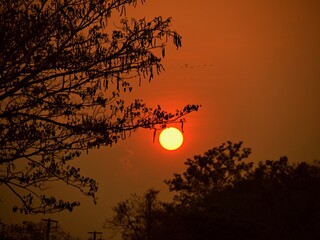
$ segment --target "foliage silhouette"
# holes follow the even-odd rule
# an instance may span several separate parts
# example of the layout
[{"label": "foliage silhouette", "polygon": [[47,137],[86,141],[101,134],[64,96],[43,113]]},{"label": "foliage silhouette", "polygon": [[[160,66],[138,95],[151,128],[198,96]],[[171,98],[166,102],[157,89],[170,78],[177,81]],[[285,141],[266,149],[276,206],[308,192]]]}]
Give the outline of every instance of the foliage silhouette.
[{"label": "foliage silhouette", "polygon": [[[249,148],[243,148],[241,142],[237,143],[227,142],[208,151],[203,155],[198,155],[186,161],[187,168],[183,174],[174,174],[174,178],[166,181],[170,190],[177,192],[172,203],[161,203],[162,207],[158,209],[155,222],[158,223],[153,227],[154,239],[176,240],[180,239],[191,240],[199,239],[204,240],[214,239],[267,240],[271,239],[280,240],[294,240],[303,239],[314,240],[320,238],[320,162],[316,161],[312,163],[301,162],[295,164],[289,163],[287,157],[282,157],[278,160],[268,160],[254,165],[253,162],[244,161],[251,152]],[[133,216],[127,210],[127,216]],[[125,229],[128,225],[122,225]]]},{"label": "foliage silhouette", "polygon": [[[38,222],[24,221],[21,223],[11,224],[7,224],[3,223],[0,218],[0,239],[3,240],[42,240],[47,239],[47,224],[43,221]],[[54,224],[56,225],[51,226],[50,239],[66,239],[71,240],[80,239],[70,236],[70,234],[64,231],[59,224]]]},{"label": "foliage silhouette", "polygon": [[[282,157],[278,160],[268,160],[264,162],[259,162],[258,166],[253,167],[253,162],[242,162],[243,159],[248,157],[251,149],[241,148],[242,142],[236,144],[229,142],[211,150],[201,156],[197,156],[193,159],[186,162],[187,168],[183,175],[175,174],[173,179],[166,181],[170,189],[178,193],[175,198],[175,210],[174,219],[178,219],[182,226],[183,239],[241,239],[320,239],[320,165],[317,161],[311,164],[304,162],[296,164],[289,164],[287,157]],[[170,226],[168,223],[163,226]]]},{"label": "foliage silhouette", "polygon": [[78,189],[84,194],[96,201],[97,184],[95,180],[81,175],[80,169],[69,165],[69,161],[80,156],[82,151],[103,146],[110,146],[137,128],[146,128],[155,129],[173,122],[183,122],[183,116],[198,109],[198,105],[188,105],[183,109],[170,114],[159,107],[154,109],[147,107],[140,98],[128,104],[123,101],[123,93],[131,91],[134,84],[145,79],[150,80],[163,69],[161,61],[164,56],[167,42],[171,40],[178,49],[181,45],[181,36],[170,28],[171,19],[157,17],[150,21],[143,19],[129,21],[125,16],[127,6],[137,6],[138,0],[39,0],[14,1],[10,0],[0,2],[0,31],[2,36],[0,40],[0,99],[1,103],[0,114],[0,184],[8,187],[22,201],[22,206],[14,206],[14,211],[19,210],[26,214],[49,213],[65,210],[71,210],[80,203],[76,201],[72,202],[57,199],[53,196],[48,196],[40,190],[45,190],[50,182],[63,182]]},{"label": "foliage silhouette", "polygon": [[242,161],[247,158],[251,152],[251,148],[242,148],[242,142],[237,143],[233,143],[229,141],[220,145],[219,147],[215,147],[202,155],[196,155],[193,159],[189,159],[184,163],[187,167],[186,171],[182,174],[174,174],[174,178],[164,182],[169,186],[169,191],[174,191],[178,193],[175,197],[176,201],[186,206],[189,204],[193,204],[197,201],[199,201],[213,191],[218,191],[223,189],[228,186],[232,186],[237,181],[246,176],[252,168],[253,163],[246,163]]},{"label": "foliage silhouette", "polygon": [[143,196],[139,196],[134,193],[129,199],[119,202],[116,207],[112,208],[115,214],[112,218],[106,220],[104,227],[109,230],[116,234],[120,232],[124,240],[150,240],[155,239],[156,235],[155,233],[156,227],[159,223],[160,217],[163,213],[164,209],[164,205],[156,198],[159,192],[153,189],[149,189]]}]

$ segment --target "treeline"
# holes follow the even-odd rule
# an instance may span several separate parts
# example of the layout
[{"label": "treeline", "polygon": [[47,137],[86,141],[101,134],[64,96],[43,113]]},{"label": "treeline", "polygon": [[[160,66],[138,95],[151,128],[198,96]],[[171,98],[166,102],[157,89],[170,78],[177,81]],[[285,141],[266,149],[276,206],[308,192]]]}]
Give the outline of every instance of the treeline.
[{"label": "treeline", "polygon": [[105,222],[105,228],[121,234],[124,240],[188,240],[205,239],[270,240],[320,239],[320,165],[318,161],[311,163],[302,162],[295,164],[289,163],[287,157],[282,157],[278,160],[268,160],[256,164],[246,161],[252,150],[242,147],[242,143],[227,142],[185,162],[186,168],[185,172],[181,174],[174,174],[173,178],[165,181],[171,191],[175,193],[174,201],[170,202],[163,202],[158,199],[158,191],[150,189],[143,196],[133,195],[128,199],[121,202],[114,208],[114,215]]},{"label": "treeline", "polygon": [[29,221],[23,221],[22,223],[8,224],[4,223],[0,218],[0,239],[3,240],[43,240],[50,239],[63,240],[61,239],[68,240],[74,240],[79,239],[72,236],[61,228],[59,224],[55,222],[48,230],[48,225],[46,221],[41,221],[37,223]]}]

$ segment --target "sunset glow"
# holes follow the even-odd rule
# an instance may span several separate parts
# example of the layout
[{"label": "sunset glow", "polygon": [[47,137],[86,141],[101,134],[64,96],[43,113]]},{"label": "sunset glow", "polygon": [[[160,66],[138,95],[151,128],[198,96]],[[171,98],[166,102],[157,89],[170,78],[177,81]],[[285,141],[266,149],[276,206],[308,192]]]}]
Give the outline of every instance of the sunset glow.
[{"label": "sunset glow", "polygon": [[[283,240],[320,239],[320,138],[320,0],[250,0],[246,1],[232,0],[175,1],[169,0],[103,0],[47,0],[9,1],[1,0],[0,5],[0,31],[1,35],[0,70],[0,239],[62,239],[68,234],[70,239],[133,239],[139,237],[153,239],[211,239],[220,240],[241,238],[248,240],[271,239],[278,236]],[[202,105],[197,112],[193,105]]]},{"label": "sunset glow", "polygon": [[160,133],[159,140],[162,147],[168,150],[175,150],[179,148],[182,145],[183,141],[183,136],[181,132],[181,131],[176,128],[172,127],[164,129],[164,130]]}]

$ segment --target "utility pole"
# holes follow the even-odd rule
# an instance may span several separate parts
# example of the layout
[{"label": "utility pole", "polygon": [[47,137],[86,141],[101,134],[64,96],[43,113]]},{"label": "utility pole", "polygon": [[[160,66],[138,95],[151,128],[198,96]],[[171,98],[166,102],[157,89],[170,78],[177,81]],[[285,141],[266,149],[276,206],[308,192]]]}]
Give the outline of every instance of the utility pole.
[{"label": "utility pole", "polygon": [[93,235],[93,240],[98,240],[97,237],[98,233],[100,235],[100,239],[102,239],[102,232],[99,232],[95,231],[93,232],[89,232],[87,233]]},{"label": "utility pole", "polygon": [[51,224],[52,222],[56,223],[56,226],[58,221],[57,220],[53,220],[49,218],[47,219],[42,219],[40,220],[47,221],[47,229],[46,236],[46,240],[49,240],[50,238],[50,232]]}]

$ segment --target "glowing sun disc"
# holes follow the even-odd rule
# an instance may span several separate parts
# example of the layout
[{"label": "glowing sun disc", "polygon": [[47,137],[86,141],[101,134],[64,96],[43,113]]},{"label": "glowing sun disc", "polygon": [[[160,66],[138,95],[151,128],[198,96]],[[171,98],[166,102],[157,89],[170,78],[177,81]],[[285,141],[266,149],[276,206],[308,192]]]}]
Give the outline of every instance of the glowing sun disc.
[{"label": "glowing sun disc", "polygon": [[159,141],[162,147],[168,150],[175,150],[179,148],[182,145],[183,141],[183,136],[179,129],[172,127],[170,127],[165,129],[160,133],[159,140]]}]

